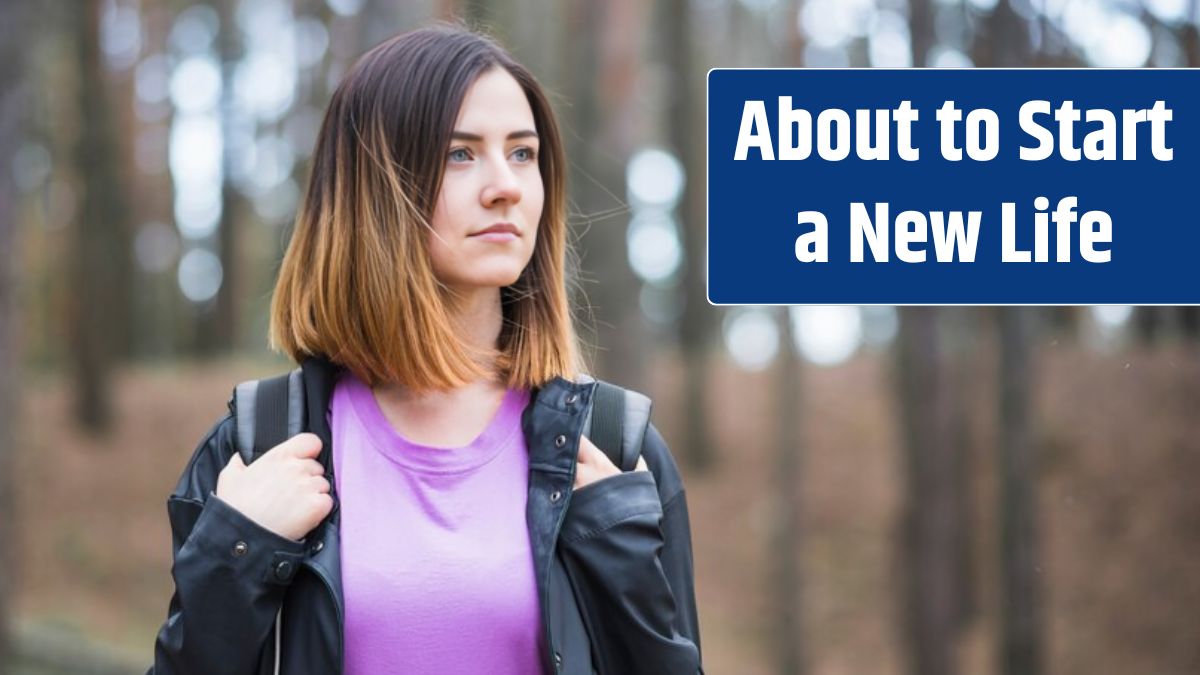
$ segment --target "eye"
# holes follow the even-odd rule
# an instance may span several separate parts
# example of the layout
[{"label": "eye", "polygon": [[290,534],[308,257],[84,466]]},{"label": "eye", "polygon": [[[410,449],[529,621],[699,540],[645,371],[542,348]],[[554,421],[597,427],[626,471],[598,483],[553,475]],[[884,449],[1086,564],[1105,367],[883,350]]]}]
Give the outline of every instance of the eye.
[{"label": "eye", "polygon": [[464,162],[470,160],[470,154],[468,149],[459,147],[461,148],[455,148],[450,150],[447,156],[450,161],[457,162]]},{"label": "eye", "polygon": [[536,153],[532,148],[525,146],[514,149],[513,155],[519,162],[526,162],[533,161],[536,157]]}]

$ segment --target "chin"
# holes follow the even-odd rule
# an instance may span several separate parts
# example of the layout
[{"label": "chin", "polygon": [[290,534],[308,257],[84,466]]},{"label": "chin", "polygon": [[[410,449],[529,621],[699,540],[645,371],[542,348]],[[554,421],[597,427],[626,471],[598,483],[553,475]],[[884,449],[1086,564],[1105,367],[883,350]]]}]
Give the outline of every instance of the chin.
[{"label": "chin", "polygon": [[459,277],[458,283],[464,286],[475,287],[493,287],[498,288],[512,285],[518,280],[523,269],[515,266],[493,266],[485,267],[481,266]]}]

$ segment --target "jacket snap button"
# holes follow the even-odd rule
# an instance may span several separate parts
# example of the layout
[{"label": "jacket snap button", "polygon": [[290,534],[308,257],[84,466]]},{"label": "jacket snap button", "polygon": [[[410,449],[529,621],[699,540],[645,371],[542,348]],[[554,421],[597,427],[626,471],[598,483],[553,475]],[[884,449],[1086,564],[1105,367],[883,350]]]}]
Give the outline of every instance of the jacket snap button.
[{"label": "jacket snap button", "polygon": [[285,560],[278,563],[275,567],[274,573],[278,580],[283,581],[288,579],[292,570],[292,566],[290,562]]},{"label": "jacket snap button", "polygon": [[555,489],[550,495],[550,501],[556,503],[561,499],[562,495],[561,491]]},{"label": "jacket snap button", "polygon": [[312,547],[312,553],[316,553],[320,552],[323,548],[323,541],[317,541]]},{"label": "jacket snap button", "polygon": [[554,658],[556,668],[561,668],[562,664],[562,658],[560,653],[556,652],[555,651]]},{"label": "jacket snap button", "polygon": [[243,541],[236,542],[232,548],[232,554],[236,557],[240,557],[244,556],[248,552],[248,548],[247,544]]},{"label": "jacket snap button", "polygon": [[566,402],[568,405],[573,404],[578,400],[578,394],[573,393],[566,398]]},{"label": "jacket snap button", "polygon": [[556,447],[560,448],[564,446],[567,440],[565,435],[559,435],[555,438],[554,443]]}]

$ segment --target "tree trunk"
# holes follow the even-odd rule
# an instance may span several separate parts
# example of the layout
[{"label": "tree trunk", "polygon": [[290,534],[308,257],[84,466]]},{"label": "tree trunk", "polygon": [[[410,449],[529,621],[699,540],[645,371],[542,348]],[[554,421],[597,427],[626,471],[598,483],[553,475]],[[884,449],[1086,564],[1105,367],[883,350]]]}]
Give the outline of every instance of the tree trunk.
[{"label": "tree trunk", "polygon": [[1002,632],[1000,650],[1001,674],[1006,675],[1039,675],[1042,671],[1040,599],[1038,588],[1039,564],[1036,495],[1037,474],[1031,424],[1032,367],[1030,361],[1032,338],[1032,314],[1029,308],[1009,307],[999,310],[1000,348],[1000,468],[1001,574],[1002,578],[1001,607]]},{"label": "tree trunk", "polygon": [[1183,46],[1185,54],[1185,65],[1190,68],[1200,68],[1200,0],[1190,0],[1188,14],[1189,19],[1183,22]]},{"label": "tree trunk", "polygon": [[948,566],[953,572],[954,624],[956,630],[964,629],[976,613],[971,535],[972,527],[974,481],[971,422],[974,387],[978,375],[977,364],[978,336],[974,326],[981,310],[965,307],[944,308],[946,359],[952,395],[947,397],[950,429],[950,445],[947,450],[949,463],[947,467],[954,506],[946,515],[950,538]]},{"label": "tree trunk", "polygon": [[704,102],[697,101],[689,0],[667,0],[661,4],[659,20],[664,41],[664,57],[672,83],[666,106],[670,142],[684,169],[686,181],[678,210],[685,256],[681,282],[684,289],[684,303],[679,329],[684,375],[682,388],[684,419],[691,421],[683,427],[683,459],[691,466],[703,470],[713,463],[713,432],[708,423],[706,396],[708,391],[709,355],[717,327],[715,323],[716,309],[708,304],[705,278],[706,250],[705,140],[698,113]]},{"label": "tree trunk", "polygon": [[908,671],[917,675],[951,675],[958,670],[955,658],[957,636],[956,619],[961,609],[957,596],[955,553],[956,500],[950,374],[944,360],[939,327],[940,309],[928,307],[901,307],[898,339],[899,385],[905,452],[906,503],[903,512],[901,559],[905,577],[902,620],[909,654]]},{"label": "tree trunk", "polygon": [[797,357],[793,335],[790,308],[782,307],[779,312],[781,319],[779,360],[776,367],[776,396],[777,444],[774,455],[774,509],[769,557],[774,567],[771,582],[776,615],[774,636],[775,668],[780,675],[799,675],[806,672],[802,604],[802,577],[797,545],[803,540],[799,497],[802,480],[802,425],[796,422],[803,417],[797,412],[802,408],[801,359]]},{"label": "tree trunk", "polygon": [[999,0],[983,22],[981,29],[976,33],[972,53],[975,64],[980,67],[1019,67],[1030,66],[1032,59],[1032,45],[1027,22],[1012,6],[1011,0]]},{"label": "tree trunk", "polygon": [[[804,578],[801,551],[805,540],[801,508],[804,451],[803,434],[803,360],[797,355],[791,308],[783,306],[780,310],[780,340],[779,359],[776,368],[776,406],[777,432],[774,467],[774,500],[775,510],[769,558],[776,565],[771,577],[776,614],[776,628],[774,637],[775,669],[781,675],[801,675],[808,671],[804,619]],[[796,20],[803,0],[785,3],[783,12],[789,25],[785,66],[802,67],[804,37]],[[700,250],[697,265],[692,268],[694,277],[701,280],[704,260],[702,242],[706,233],[697,227],[695,243]],[[702,329],[715,329],[708,325],[717,314],[704,301]],[[699,212],[699,225],[704,226],[703,212]],[[689,147],[702,148],[703,143],[692,143]],[[698,282],[702,294],[704,283]]]},{"label": "tree trunk", "polygon": [[1167,314],[1162,307],[1154,306],[1141,306],[1134,308],[1132,319],[1137,338],[1140,343],[1147,346],[1155,346],[1161,342],[1167,332]]},{"label": "tree trunk", "polygon": [[633,93],[632,69],[636,54],[638,20],[637,5],[629,0],[606,2],[575,0],[568,9],[568,30],[579,38],[567,46],[569,106],[561,124],[572,169],[570,176],[571,202],[579,212],[571,214],[572,226],[579,226],[579,302],[588,325],[583,332],[585,342],[596,345],[594,370],[602,377],[634,389],[644,389],[648,377],[644,367],[649,341],[638,300],[641,285],[628,266],[626,253],[627,207],[624,186],[624,173],[629,154],[628,135],[621,132],[621,125]]},{"label": "tree trunk", "polygon": [[99,0],[88,0],[82,10],[73,14],[80,77],[79,100],[82,118],[75,150],[76,174],[82,185],[82,207],[75,220],[71,245],[71,286],[73,290],[69,314],[70,336],[76,384],[75,417],[85,429],[95,432],[106,431],[111,421],[109,386],[110,372],[115,351],[114,336],[115,308],[126,305],[129,298],[120,289],[118,269],[128,264],[130,247],[125,220],[129,214],[122,193],[112,115],[107,99],[103,56],[99,44],[99,20],[102,4]]},{"label": "tree trunk", "polygon": [[201,319],[211,324],[209,349],[214,353],[229,353],[238,342],[240,317],[238,283],[240,279],[238,233],[244,202],[232,181],[232,148],[237,113],[234,98],[234,74],[238,61],[243,57],[238,28],[234,20],[236,0],[218,0],[217,8],[220,19],[220,29],[217,36],[217,47],[223,82],[219,113],[222,121],[224,150],[220,221],[218,228],[218,255],[222,269],[222,280],[215,299],[215,311]]},{"label": "tree trunk", "polygon": [[1182,306],[1177,308],[1179,316],[1179,326],[1182,339],[1192,343],[1200,341],[1200,307],[1194,306]]},{"label": "tree trunk", "polygon": [[[0,172],[0,671],[11,661],[9,630],[13,591],[17,587],[13,544],[17,541],[14,512],[16,503],[14,474],[16,433],[15,429],[19,362],[16,334],[17,319],[15,297],[16,284],[18,196],[12,171],[4,170]],[[26,80],[25,59],[29,47],[28,40],[35,33],[29,29],[28,3],[20,0],[11,0],[0,4],[0,157],[11,158],[17,152],[29,104],[31,88]]]},{"label": "tree trunk", "polygon": [[1072,342],[1077,342],[1080,334],[1080,325],[1086,309],[1076,306],[1063,306],[1061,307],[1051,307],[1046,309],[1054,334],[1060,338]]},{"label": "tree trunk", "polygon": [[935,42],[934,19],[934,11],[931,0],[909,0],[909,13],[911,58],[913,67],[926,67],[929,53]]},{"label": "tree trunk", "polygon": [[[899,385],[905,444],[907,488],[901,551],[906,582],[903,606],[910,672],[921,675],[951,675],[958,671],[955,655],[959,622],[970,610],[963,592],[967,579],[965,567],[965,490],[962,479],[964,453],[958,442],[966,435],[962,422],[965,411],[953,390],[960,361],[954,358],[958,335],[953,332],[944,340],[942,323],[947,323],[947,309],[911,307],[900,309],[899,350]],[[932,0],[909,0],[909,15],[912,66],[925,67],[935,38]]]}]

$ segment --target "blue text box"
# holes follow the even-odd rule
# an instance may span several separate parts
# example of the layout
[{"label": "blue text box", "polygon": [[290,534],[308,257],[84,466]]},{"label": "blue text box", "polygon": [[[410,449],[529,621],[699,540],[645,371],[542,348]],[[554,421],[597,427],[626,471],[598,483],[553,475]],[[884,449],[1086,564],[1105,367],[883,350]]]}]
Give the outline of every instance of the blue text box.
[{"label": "blue text box", "polygon": [[[1200,304],[1195,260],[1200,250],[1200,70],[1000,69],[965,70],[793,69],[712,70],[708,79],[708,296],[716,304]],[[917,161],[901,159],[898,124],[889,111],[889,160],[861,160],[856,151],[857,109],[897,111],[906,100],[918,117],[908,124]],[[955,211],[979,215],[974,261],[963,262],[961,245],[946,262],[936,260],[934,211],[948,221]],[[792,98],[784,110],[809,111],[811,141],[807,159],[784,159],[780,141],[781,96]],[[949,100],[964,118],[954,125],[954,147],[965,147],[967,118],[978,131],[979,159],[948,160],[943,154],[943,126],[934,115]],[[827,262],[800,262],[796,252],[797,238],[816,228],[797,223],[799,212],[815,211],[827,218]],[[1080,223],[1089,212],[1101,213],[1111,221],[1111,243],[1092,243],[1094,258],[1109,254],[1108,262],[1089,262],[1080,248]],[[924,250],[924,263],[898,259],[896,220],[905,211],[904,230],[915,234],[922,229],[911,213],[924,217],[925,241],[905,244],[909,256]],[[1080,159],[1071,162],[1059,153],[1064,141],[1053,110],[1069,121],[1068,100],[1081,119],[1069,124]],[[871,226],[887,234],[887,246],[877,250],[851,226],[869,212]],[[1031,262],[1004,262],[1004,203],[1013,204],[1008,247],[1013,255],[1028,251]],[[1020,150],[1039,146],[1037,134],[1052,136],[1053,153],[1038,161],[1021,159]],[[1061,207],[1068,236],[1069,262],[1058,262],[1059,224],[1049,219]],[[995,158],[987,160],[987,120],[973,110],[991,110],[996,118]],[[1047,213],[1046,262],[1037,262],[1037,213]],[[803,154],[802,118],[791,122],[793,155]],[[1103,235],[1102,219],[1093,213],[1088,220],[1092,240]],[[1033,103],[1025,127],[1021,123],[1021,107],[1032,101],[1048,102],[1046,114]],[[852,241],[863,241],[864,261],[851,262]],[[1159,118],[1157,138],[1152,120],[1139,121],[1138,110]],[[889,220],[880,224],[876,208],[887,203]],[[822,127],[832,132],[822,154],[819,133]],[[1073,223],[1063,199],[1077,198]],[[849,148],[837,137],[849,121]],[[1171,153],[1169,161],[1155,156],[1155,144]],[[886,248],[887,262],[877,261],[871,252]],[[864,205],[857,220],[851,218],[854,203]],[[753,112],[753,101],[762,101],[762,118]],[[873,126],[868,145],[880,145]],[[741,137],[745,159],[735,159]],[[1164,107],[1172,119],[1161,120]]]}]

